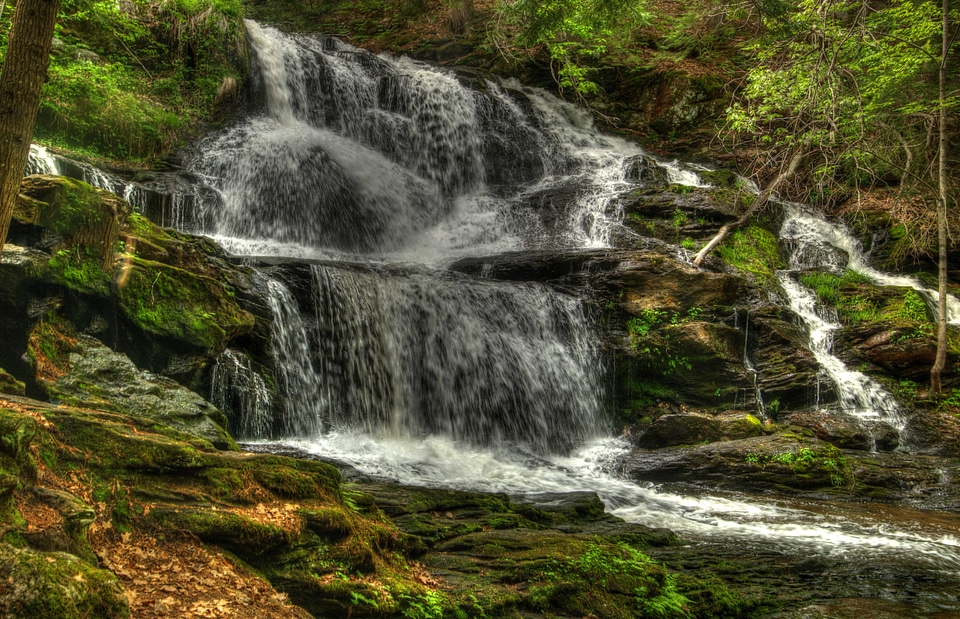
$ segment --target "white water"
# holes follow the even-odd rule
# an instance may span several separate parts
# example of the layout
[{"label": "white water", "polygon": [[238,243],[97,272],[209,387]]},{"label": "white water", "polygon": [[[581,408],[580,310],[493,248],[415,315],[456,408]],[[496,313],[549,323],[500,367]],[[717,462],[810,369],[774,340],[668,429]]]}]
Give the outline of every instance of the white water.
[{"label": "white water", "polygon": [[778,278],[792,309],[804,324],[808,332],[809,348],[822,368],[836,387],[840,406],[843,411],[856,417],[881,419],[901,431],[906,424],[895,399],[874,380],[859,372],[850,369],[832,353],[833,333],[842,326],[820,306],[815,295],[796,280],[791,272],[779,272]]},{"label": "white water", "polygon": [[[512,81],[483,83],[483,92],[465,87],[456,75],[411,60],[375,56],[330,39],[286,35],[248,21],[248,31],[257,69],[266,92],[264,112],[205,141],[191,167],[214,187],[216,199],[201,206],[213,221],[197,231],[222,239],[238,239],[231,249],[254,245],[258,254],[297,257],[348,254],[398,261],[442,264],[463,256],[523,249],[606,247],[620,217],[613,200],[635,184],[625,179],[629,159],[643,153],[636,145],[597,133],[583,110]],[[673,164],[666,167],[677,182],[699,184],[696,174]]]},{"label": "white water", "polygon": [[[932,309],[936,307],[938,292],[925,287],[919,279],[907,276],[884,273],[870,266],[858,239],[841,225],[829,222],[797,205],[786,205],[785,217],[781,232],[781,239],[792,242],[796,248],[791,258],[791,269],[826,268],[832,270],[851,270],[863,275],[876,285],[910,288],[920,293]],[[960,301],[952,295],[947,296],[947,322],[952,325],[960,326]],[[937,320],[936,311],[931,311],[931,319]]]},{"label": "white water", "polygon": [[26,174],[39,174],[60,175],[59,167],[56,160],[45,147],[37,144],[31,144],[26,169]]},{"label": "white water", "polygon": [[736,496],[679,495],[617,477],[617,463],[630,452],[628,444],[620,439],[599,439],[568,456],[536,456],[512,450],[491,451],[436,436],[416,440],[376,436],[358,432],[335,432],[311,441],[288,439],[281,444],[328,459],[342,462],[374,477],[395,480],[405,484],[509,494],[520,500],[537,501],[537,495],[576,492],[596,492],[612,514],[634,523],[670,529],[689,539],[725,537],[765,545],[785,552],[868,559],[876,553],[924,562],[944,570],[960,572],[960,545],[955,528],[893,528],[882,519],[853,514],[842,516],[744,499]]},{"label": "white water", "polygon": [[287,287],[278,281],[269,278],[266,282],[267,293],[266,297],[274,316],[271,328],[274,363],[280,390],[284,397],[284,404],[279,421],[282,435],[309,437],[319,435],[323,429],[322,413],[325,407],[319,373],[314,369],[309,344],[309,333],[305,327],[296,303]]}]

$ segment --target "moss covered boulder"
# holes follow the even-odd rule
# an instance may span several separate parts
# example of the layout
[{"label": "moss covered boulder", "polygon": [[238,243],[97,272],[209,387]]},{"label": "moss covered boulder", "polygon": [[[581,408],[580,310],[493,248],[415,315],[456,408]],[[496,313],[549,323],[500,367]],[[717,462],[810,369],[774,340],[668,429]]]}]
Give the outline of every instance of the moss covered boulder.
[{"label": "moss covered boulder", "polygon": [[0,393],[23,396],[25,393],[25,385],[23,381],[18,380],[1,367],[0,370]]},{"label": "moss covered boulder", "polygon": [[50,619],[85,619],[91,617],[102,619],[125,619],[130,617],[128,602],[114,574],[94,567],[75,556],[65,553],[47,553],[15,548],[6,544],[0,544],[0,618],[9,619],[32,617]]},{"label": "moss covered boulder", "polygon": [[188,434],[204,439],[221,448],[236,449],[236,444],[225,429],[227,419],[218,409],[203,398],[170,379],[140,370],[125,355],[115,352],[94,338],[73,333],[66,320],[59,323],[48,321],[39,322],[31,334],[29,352],[37,372],[35,379],[50,399],[84,407],[139,416],[168,425]]}]

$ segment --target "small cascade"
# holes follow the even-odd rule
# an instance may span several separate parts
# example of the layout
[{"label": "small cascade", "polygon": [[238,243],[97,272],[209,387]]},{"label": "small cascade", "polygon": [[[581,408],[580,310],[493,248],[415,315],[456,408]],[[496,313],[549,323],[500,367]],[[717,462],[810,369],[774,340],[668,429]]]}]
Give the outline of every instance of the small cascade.
[{"label": "small cascade", "polygon": [[[815,294],[798,282],[796,273],[806,269],[823,268],[842,271],[847,268],[868,269],[855,241],[839,228],[800,210],[788,205],[780,237],[791,246],[790,264],[791,270],[778,272],[778,278],[791,308],[806,327],[809,338],[809,347],[824,372],[835,385],[840,409],[845,413],[867,423],[878,421],[884,422],[900,431],[906,422],[895,399],[874,380],[859,372],[850,369],[832,353],[834,332],[841,327],[835,314],[819,304]],[[888,277],[870,269],[878,277]]]},{"label": "small cascade", "polygon": [[[761,419],[767,419],[767,410],[758,378],[758,373],[748,354],[750,331],[750,317],[748,311],[745,316],[744,333],[744,342],[743,355],[744,365],[748,375],[751,377],[753,389],[756,401],[758,416]],[[738,323],[739,316],[735,315]],[[739,328],[739,324],[735,325]]]},{"label": "small cascade", "polygon": [[325,402],[321,395],[321,378],[315,370],[311,355],[309,333],[305,326],[295,299],[285,285],[274,279],[266,279],[266,299],[273,313],[271,336],[274,365],[279,391],[284,396],[279,421],[274,427],[280,436],[291,436],[308,437],[318,435],[324,428],[322,416],[325,408]]},{"label": "small cascade", "polygon": [[[795,248],[791,257],[791,269],[824,268],[835,271],[851,270],[863,275],[877,286],[889,286],[910,288],[918,292],[926,301],[931,310],[932,320],[937,321],[936,310],[938,291],[926,288],[918,278],[884,273],[870,266],[859,241],[843,225],[831,223],[795,205],[786,205],[785,219],[781,231],[781,238],[787,241]],[[952,295],[947,295],[947,322],[952,325],[960,326],[960,301]]]},{"label": "small cascade", "polygon": [[60,175],[59,166],[55,157],[44,147],[37,144],[31,144],[29,152],[26,170],[26,175],[36,174]]},{"label": "small cascade", "polygon": [[[608,430],[601,419],[598,352],[579,301],[531,284],[522,285],[480,281],[449,275],[441,277],[427,272],[382,273],[364,266],[312,265],[308,282],[313,286],[316,338],[301,334],[284,341],[297,347],[288,357],[308,357],[306,341],[318,346],[312,366],[320,370],[317,385],[308,385],[294,372],[300,391],[312,393],[311,397],[286,413],[309,417],[305,422],[290,420],[312,432],[312,420],[322,416],[333,432],[362,432],[373,436],[415,439],[433,434],[476,445],[511,446],[539,454],[567,451]],[[289,324],[275,331],[295,334],[302,324],[288,308],[284,318]],[[277,284],[272,285],[275,305],[296,308]],[[310,360],[305,358],[294,363],[306,372]],[[285,436],[302,436],[302,430],[288,432]]]},{"label": "small cascade", "polygon": [[211,402],[235,422],[230,429],[233,435],[239,439],[263,439],[271,437],[274,420],[272,397],[262,376],[254,369],[248,356],[243,353],[227,349],[218,358],[213,368]]}]

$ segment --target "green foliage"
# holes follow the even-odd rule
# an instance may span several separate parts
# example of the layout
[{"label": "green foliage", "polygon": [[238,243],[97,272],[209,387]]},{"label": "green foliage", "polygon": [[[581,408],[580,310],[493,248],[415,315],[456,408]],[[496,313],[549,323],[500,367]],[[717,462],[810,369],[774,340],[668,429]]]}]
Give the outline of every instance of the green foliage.
[{"label": "green foliage", "polygon": [[780,253],[777,237],[769,231],[759,226],[754,225],[734,231],[717,249],[717,254],[728,263],[742,271],[753,274],[765,282],[772,282],[775,276],[775,271],[783,267],[784,263]]},{"label": "green foliage", "polygon": [[656,308],[650,308],[642,311],[640,315],[629,319],[627,323],[628,332],[632,341],[637,338],[647,335],[650,331],[664,322],[667,316],[667,312]]},{"label": "green foliage", "polygon": [[[915,184],[915,176],[925,163],[935,160],[935,149],[926,148],[927,121],[940,105],[935,76],[940,54],[940,4],[931,0],[895,0],[878,6],[852,0],[824,4],[818,0],[779,0],[762,4],[761,17],[766,33],[746,47],[753,59],[737,101],[726,110],[726,136],[751,142],[758,150],[757,166],[768,166],[773,161],[785,162],[799,145],[817,154],[809,159],[813,164],[785,195],[823,205],[842,201],[851,189],[880,180],[903,179]],[[956,95],[947,104],[956,110]]]},{"label": "green foliage", "polygon": [[832,445],[823,445],[816,448],[802,446],[791,450],[762,454],[752,452],[747,454],[744,459],[745,463],[762,467],[772,464],[787,467],[797,474],[806,474],[812,471],[817,471],[829,478],[832,486],[837,488],[847,485],[852,475],[846,459],[840,450]]},{"label": "green foliage", "polygon": [[588,65],[607,54],[610,45],[621,47],[623,41],[633,29],[649,19],[643,8],[643,3],[636,0],[551,0],[544,2],[529,0],[502,1],[498,9],[507,22],[519,30],[514,43],[520,47],[545,49],[556,79],[562,90],[569,90],[580,96],[596,94],[599,87],[592,79],[593,68]]},{"label": "green foliage", "polygon": [[[180,144],[186,136],[219,116],[218,104],[229,100],[247,70],[241,0],[133,0],[121,3],[110,0],[63,0],[57,27],[57,39],[39,113],[36,134],[39,140],[92,157],[137,161],[161,156]],[[12,11],[7,11],[0,26],[0,58],[5,51],[8,18]]]},{"label": "green foliage", "polygon": [[96,64],[88,60],[64,60],[51,65],[40,111],[41,124],[37,135],[44,140],[62,147],[76,149],[95,156],[130,159],[138,159],[168,150],[172,147],[184,120],[174,112],[166,109],[158,102],[138,94],[143,77],[128,66],[118,63]]},{"label": "green foliage", "polygon": [[687,608],[689,601],[677,588],[675,578],[641,552],[626,543],[609,544],[597,541],[589,545],[580,553],[567,559],[550,558],[540,562],[538,573],[529,579],[537,584],[531,586],[528,601],[535,609],[543,611],[555,609],[579,614],[601,601],[598,597],[612,591],[633,592],[634,613],[627,609],[612,616],[637,616],[663,618],[688,616]]},{"label": "green foliage", "polygon": [[435,591],[427,591],[421,596],[400,595],[399,598],[402,608],[401,614],[404,618],[411,619],[443,619],[445,607],[447,606],[447,599],[442,593]]}]

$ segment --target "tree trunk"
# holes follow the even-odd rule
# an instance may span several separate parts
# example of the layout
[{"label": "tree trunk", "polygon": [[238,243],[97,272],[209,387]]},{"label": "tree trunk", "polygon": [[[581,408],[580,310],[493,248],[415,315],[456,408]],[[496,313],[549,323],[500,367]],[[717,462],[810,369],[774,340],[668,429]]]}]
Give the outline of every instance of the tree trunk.
[{"label": "tree trunk", "polygon": [[16,6],[5,59],[0,76],[0,252],[6,239],[12,214],[27,161],[42,89],[49,63],[55,24],[60,0],[19,0]]},{"label": "tree trunk", "polygon": [[698,266],[731,232],[744,225],[754,213],[759,212],[766,204],[775,190],[784,182],[788,180],[794,175],[799,164],[807,150],[806,142],[794,153],[786,170],[783,171],[760,192],[750,206],[737,221],[722,226],[718,232],[696,255],[693,260],[693,265]]},{"label": "tree trunk", "polygon": [[936,394],[940,394],[942,390],[941,376],[946,364],[947,344],[947,322],[946,299],[947,294],[948,194],[947,164],[948,146],[948,123],[946,97],[947,83],[947,66],[950,43],[949,24],[949,0],[942,0],[942,53],[939,69],[939,190],[937,214],[938,226],[939,271],[938,276],[938,315],[937,348],[935,362],[931,369],[931,391]]}]

